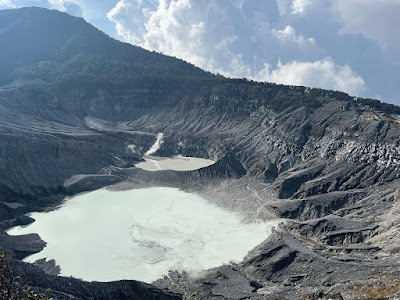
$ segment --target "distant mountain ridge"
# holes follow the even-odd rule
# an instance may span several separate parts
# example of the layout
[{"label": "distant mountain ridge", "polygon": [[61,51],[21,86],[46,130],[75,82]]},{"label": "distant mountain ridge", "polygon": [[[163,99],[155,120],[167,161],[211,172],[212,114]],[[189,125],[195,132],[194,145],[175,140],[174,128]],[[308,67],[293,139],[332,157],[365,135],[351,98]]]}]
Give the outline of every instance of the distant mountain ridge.
[{"label": "distant mountain ridge", "polygon": [[55,80],[55,76],[74,76],[78,75],[92,77],[103,77],[110,74],[119,78],[126,77],[136,78],[140,77],[195,78],[213,78],[214,76],[180,60],[147,51],[141,48],[116,41],[86,22],[81,18],[74,17],[59,11],[50,11],[46,9],[32,7],[15,10],[0,10],[0,44],[8,46],[0,49],[1,64],[0,75],[0,83],[6,84],[15,76],[25,76],[32,77],[36,76],[49,81]]},{"label": "distant mountain ridge", "polygon": [[[202,70],[184,61],[145,50],[139,47],[117,41],[111,38],[81,18],[71,16],[60,11],[34,7],[28,7],[15,10],[0,10],[0,45],[8,45],[0,48],[0,86],[8,84],[18,78],[40,80],[50,83],[54,83],[61,87],[85,84],[91,86],[95,85],[124,88],[146,84],[155,80],[164,84],[168,84],[178,80],[200,81],[205,80],[207,86],[209,81],[226,84],[232,83],[232,81]],[[400,108],[394,105],[380,102],[376,100],[359,98],[358,101],[384,112],[400,114]],[[327,91],[320,89],[310,89],[311,95],[300,97],[311,99],[327,94],[336,98],[351,101],[352,97],[340,92]],[[282,106],[287,107],[293,104],[293,100]],[[273,109],[280,109],[276,104],[272,103]],[[309,105],[306,100],[302,105]]]}]

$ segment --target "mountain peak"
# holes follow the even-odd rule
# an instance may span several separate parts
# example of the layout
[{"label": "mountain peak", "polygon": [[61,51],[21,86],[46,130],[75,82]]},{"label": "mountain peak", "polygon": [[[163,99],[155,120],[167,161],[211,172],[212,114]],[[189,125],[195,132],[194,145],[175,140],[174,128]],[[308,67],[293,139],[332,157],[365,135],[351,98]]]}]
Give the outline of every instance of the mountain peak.
[{"label": "mountain peak", "polygon": [[84,19],[66,14],[60,11],[34,7],[20,8],[22,9],[0,11],[0,45],[8,45],[0,49],[1,64],[0,75],[0,86],[15,80],[19,76],[34,76],[44,80],[50,81],[61,72],[69,76],[87,76],[102,77],[106,71],[109,78],[115,76],[135,77],[139,76],[152,77],[199,78],[209,78],[213,76],[183,61],[145,50],[139,47],[120,42],[115,40],[88,23]]}]

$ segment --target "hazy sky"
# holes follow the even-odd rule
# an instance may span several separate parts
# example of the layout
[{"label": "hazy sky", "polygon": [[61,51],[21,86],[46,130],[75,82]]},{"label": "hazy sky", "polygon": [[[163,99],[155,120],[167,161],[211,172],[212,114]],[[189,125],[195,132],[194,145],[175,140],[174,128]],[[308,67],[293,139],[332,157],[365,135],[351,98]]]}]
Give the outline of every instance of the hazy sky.
[{"label": "hazy sky", "polygon": [[344,91],[352,95],[376,98],[400,105],[400,36],[397,31],[400,26],[400,0],[72,0],[0,0],[0,9],[27,6],[39,6],[58,9],[80,16],[115,38],[152,50],[184,59],[204,69],[231,77],[246,77],[261,81],[269,81],[286,84],[303,85]]}]

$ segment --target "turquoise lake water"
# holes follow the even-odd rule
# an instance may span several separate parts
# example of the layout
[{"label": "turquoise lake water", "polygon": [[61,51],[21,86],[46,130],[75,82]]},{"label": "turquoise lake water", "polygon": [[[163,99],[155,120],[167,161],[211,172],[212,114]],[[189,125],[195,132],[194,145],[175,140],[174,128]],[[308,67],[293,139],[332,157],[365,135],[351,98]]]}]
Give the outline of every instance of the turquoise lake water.
[{"label": "turquoise lake water", "polygon": [[156,187],[126,191],[111,191],[104,189],[78,195],[66,200],[62,207],[52,212],[29,214],[37,221],[25,227],[18,226],[7,231],[12,235],[38,233],[48,246],[41,252],[27,257],[25,261],[32,262],[42,258],[54,259],[61,268],[61,275],[78,277],[90,281],[109,281],[125,279],[132,279],[151,282],[167,274],[169,270],[185,271],[194,276],[204,270],[234,261],[240,262],[250,250],[259,244],[270,235],[272,227],[278,222],[245,224],[239,215],[216,206],[198,195],[183,192],[177,189]]}]

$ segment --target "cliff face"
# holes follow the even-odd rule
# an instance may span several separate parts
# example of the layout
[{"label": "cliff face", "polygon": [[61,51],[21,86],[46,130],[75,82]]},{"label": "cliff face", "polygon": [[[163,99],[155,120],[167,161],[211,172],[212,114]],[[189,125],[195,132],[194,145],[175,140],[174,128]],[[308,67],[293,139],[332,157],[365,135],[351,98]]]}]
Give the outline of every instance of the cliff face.
[{"label": "cliff face", "polygon": [[[224,286],[239,286],[244,297],[261,297],[268,294],[266,290],[286,289],[288,298],[293,298],[299,290],[295,286],[303,287],[302,295],[322,294],[329,297],[357,287],[357,281],[367,280],[374,287],[372,269],[388,281],[381,284],[393,284],[386,265],[397,271],[400,210],[399,204],[400,126],[397,116],[400,108],[365,99],[357,99],[338,92],[227,79],[207,73],[184,62],[112,40],[82,20],[59,12],[31,8],[19,10],[0,11],[0,44],[8,46],[0,49],[0,172],[1,229],[19,223],[21,214],[34,209],[42,209],[57,204],[66,195],[120,182],[121,188],[153,185],[176,186],[201,193],[212,198],[219,204],[238,211],[251,218],[261,219],[276,216],[292,220],[267,242],[253,251],[245,261],[234,269],[222,268],[198,281],[171,275],[169,281],[157,283],[162,287],[174,288],[177,292],[205,298],[236,299],[237,293],[224,294]],[[154,142],[159,131],[165,136],[159,155],[179,154],[215,159],[217,164],[198,171],[148,173],[133,167]],[[5,234],[0,240],[2,248],[13,250],[35,248],[41,245],[36,236],[24,241],[11,242]],[[350,273],[361,270],[357,278],[340,277],[342,267]],[[325,286],[316,274],[330,276]],[[325,268],[330,263],[332,270]]]}]

